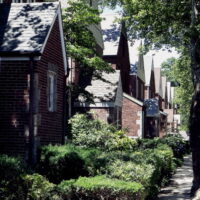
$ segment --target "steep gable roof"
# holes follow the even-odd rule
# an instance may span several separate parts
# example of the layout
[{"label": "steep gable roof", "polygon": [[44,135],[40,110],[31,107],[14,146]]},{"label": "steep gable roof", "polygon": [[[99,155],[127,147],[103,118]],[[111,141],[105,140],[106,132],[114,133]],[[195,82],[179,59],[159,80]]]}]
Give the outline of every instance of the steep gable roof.
[{"label": "steep gable roof", "polygon": [[161,69],[159,68],[154,68],[154,72],[155,82],[155,92],[161,96],[162,97],[163,96],[162,92],[162,88],[161,73]]},{"label": "steep gable roof", "polygon": [[101,23],[103,37],[104,45],[104,49],[103,54],[104,56],[109,55],[117,55],[118,51],[120,38],[121,32],[121,24],[118,22],[116,22],[116,19],[119,18],[119,14],[114,12],[110,12],[112,13],[102,13],[101,16],[103,19]]},{"label": "steep gable roof", "polygon": [[145,84],[146,86],[150,86],[151,76],[151,75],[153,72],[154,66],[153,57],[148,55],[145,55],[144,58],[144,62],[145,78]]},{"label": "steep gable roof", "polygon": [[167,82],[167,93],[168,99],[168,103],[172,103],[171,90],[171,82]]},{"label": "steep gable roof", "polygon": [[56,17],[59,6],[59,2],[54,2],[50,3],[20,3],[4,4],[0,4],[0,52],[22,52],[26,53],[37,52],[41,52],[42,50],[51,27]]},{"label": "steep gable roof", "polygon": [[145,76],[144,65],[144,61],[143,54],[139,52],[139,48],[142,44],[141,45],[141,41],[137,40],[139,41],[134,41],[136,42],[132,45],[129,41],[129,54],[131,69],[131,74],[137,74],[138,77],[144,82],[145,82]]},{"label": "steep gable roof", "polygon": [[162,96],[164,100],[167,96],[167,81],[166,77],[162,77]]}]

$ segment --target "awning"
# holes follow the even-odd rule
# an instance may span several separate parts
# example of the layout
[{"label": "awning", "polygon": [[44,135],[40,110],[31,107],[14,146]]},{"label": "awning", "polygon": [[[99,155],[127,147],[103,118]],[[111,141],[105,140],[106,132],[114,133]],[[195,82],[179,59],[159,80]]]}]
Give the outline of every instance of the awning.
[{"label": "awning", "polygon": [[149,117],[159,117],[160,115],[159,107],[158,102],[158,100],[156,99],[148,99],[144,101],[144,104],[146,108],[146,116]]}]

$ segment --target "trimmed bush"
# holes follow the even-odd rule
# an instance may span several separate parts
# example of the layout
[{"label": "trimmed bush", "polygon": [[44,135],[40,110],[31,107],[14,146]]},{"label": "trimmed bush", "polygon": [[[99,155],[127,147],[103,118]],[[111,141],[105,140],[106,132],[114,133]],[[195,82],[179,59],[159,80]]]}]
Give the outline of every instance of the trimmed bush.
[{"label": "trimmed bush", "polygon": [[101,199],[114,200],[120,199],[129,200],[144,200],[145,196],[145,192],[143,187],[141,184],[133,182],[128,182],[122,181],[115,179],[111,179],[107,178],[104,176],[98,176],[94,177],[81,177],[76,181],[73,180],[67,181],[62,182],[59,186],[59,187],[65,195],[64,194],[64,199],[68,199],[78,200],[82,199],[87,200],[103,200]]},{"label": "trimmed bush", "polygon": [[117,178],[126,181],[135,181],[141,183],[145,188],[148,193],[149,197],[155,197],[159,189],[163,184],[164,181],[170,177],[172,173],[175,169],[175,165],[173,161],[173,153],[170,147],[166,145],[160,145],[154,149],[148,149],[141,151],[134,152],[131,154],[129,154],[129,160],[127,153],[127,157],[123,156],[119,159],[108,163],[107,168],[107,173],[110,178]]},{"label": "trimmed bush", "polygon": [[81,156],[79,154],[75,147],[71,145],[57,146],[47,145],[49,146],[44,146],[41,150],[41,155],[40,160],[37,167],[37,172],[47,177],[50,181],[54,183],[58,183],[62,181],[62,180],[66,180],[70,179],[77,178],[80,176],[84,176],[89,174],[85,168],[85,162]]}]

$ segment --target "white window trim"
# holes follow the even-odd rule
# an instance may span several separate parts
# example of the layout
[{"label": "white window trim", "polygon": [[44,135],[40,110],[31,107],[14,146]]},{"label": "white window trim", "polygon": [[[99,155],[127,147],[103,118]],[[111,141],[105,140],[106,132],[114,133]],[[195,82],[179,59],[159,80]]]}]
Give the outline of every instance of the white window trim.
[{"label": "white window trim", "polygon": [[[57,106],[57,75],[56,73],[52,71],[48,71],[47,80],[48,87],[47,88],[48,92],[47,90],[47,103],[48,111],[51,112],[56,112]],[[52,81],[49,81],[50,80]]]}]

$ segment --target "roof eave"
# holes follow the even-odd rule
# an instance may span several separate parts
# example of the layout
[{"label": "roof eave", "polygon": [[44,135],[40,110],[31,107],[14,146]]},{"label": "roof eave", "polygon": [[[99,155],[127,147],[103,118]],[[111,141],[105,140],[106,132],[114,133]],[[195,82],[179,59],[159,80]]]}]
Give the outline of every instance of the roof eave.
[{"label": "roof eave", "polygon": [[0,50],[0,57],[3,56],[9,56],[7,57],[14,56],[41,56],[41,52],[39,51],[3,51],[1,52]]}]

